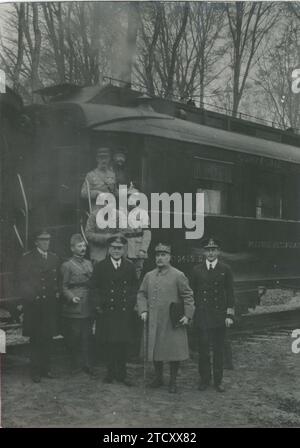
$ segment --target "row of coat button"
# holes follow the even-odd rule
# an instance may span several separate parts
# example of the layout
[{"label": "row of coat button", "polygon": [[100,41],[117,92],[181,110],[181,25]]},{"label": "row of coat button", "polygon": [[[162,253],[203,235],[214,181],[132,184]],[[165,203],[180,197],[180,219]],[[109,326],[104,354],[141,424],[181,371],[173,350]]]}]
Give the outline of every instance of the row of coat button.
[{"label": "row of coat button", "polygon": [[[110,310],[113,311],[116,309],[114,307],[110,307]],[[126,311],[126,308],[122,308],[122,311]]]}]

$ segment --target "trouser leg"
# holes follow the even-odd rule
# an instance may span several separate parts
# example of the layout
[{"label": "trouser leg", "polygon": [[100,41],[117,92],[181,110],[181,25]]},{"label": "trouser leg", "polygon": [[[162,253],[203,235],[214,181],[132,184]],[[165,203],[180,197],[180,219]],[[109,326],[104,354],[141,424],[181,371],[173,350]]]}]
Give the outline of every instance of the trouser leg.
[{"label": "trouser leg", "polygon": [[41,339],[40,349],[40,353],[39,357],[40,361],[40,370],[41,374],[45,374],[49,372],[51,369],[51,357],[52,341],[52,337],[48,336],[43,336]]},{"label": "trouser leg", "polygon": [[219,327],[221,328],[216,328],[212,330],[213,355],[213,373],[214,385],[220,385],[222,381],[223,375],[223,355],[224,345],[225,331],[225,327]]},{"label": "trouser leg", "polygon": [[198,337],[198,352],[199,356],[198,365],[198,369],[200,377],[201,382],[205,384],[209,384],[211,380],[211,376],[210,353],[210,337],[208,329],[200,329]]},{"label": "trouser leg", "polygon": [[169,363],[170,365],[170,381],[175,383],[176,382],[179,366],[179,361],[173,361]]},{"label": "trouser leg", "polygon": [[232,352],[232,348],[231,344],[230,335],[228,330],[227,328],[225,334],[224,347],[224,351],[223,355],[224,359],[224,367],[228,369],[233,369]]},{"label": "trouser leg", "polygon": [[51,348],[52,338],[49,336],[41,334],[36,334],[30,338],[30,367],[32,375],[40,375],[46,373],[50,370],[50,364]]},{"label": "trouser leg", "polygon": [[133,355],[134,357],[138,357],[140,353],[142,339],[143,331],[143,323],[142,321],[136,312],[132,315],[132,320],[133,338],[132,347]]},{"label": "trouser leg", "polygon": [[124,343],[118,343],[120,344],[116,344],[116,377],[119,381],[123,381],[126,378],[127,374],[127,370],[126,366],[127,360],[128,344]]},{"label": "trouser leg", "polygon": [[32,336],[31,338],[30,336],[30,366],[31,374],[34,375],[41,373],[38,371],[40,370],[39,365],[39,354],[38,339],[36,336]]},{"label": "trouser leg", "polygon": [[64,327],[65,331],[64,332],[66,347],[69,355],[70,365],[71,369],[77,369],[79,366],[79,361],[80,341],[80,319],[66,318],[64,322]]},{"label": "trouser leg", "polygon": [[161,361],[154,361],[154,366],[156,379],[160,380],[161,382],[163,379],[163,362]]},{"label": "trouser leg", "polygon": [[91,347],[92,327],[91,320],[88,318],[84,319],[81,319],[81,353],[82,363],[83,367],[89,368],[91,365]]},{"label": "trouser leg", "polygon": [[106,349],[106,361],[107,371],[107,375],[110,379],[114,379],[116,376],[116,344],[112,343],[108,343]]}]

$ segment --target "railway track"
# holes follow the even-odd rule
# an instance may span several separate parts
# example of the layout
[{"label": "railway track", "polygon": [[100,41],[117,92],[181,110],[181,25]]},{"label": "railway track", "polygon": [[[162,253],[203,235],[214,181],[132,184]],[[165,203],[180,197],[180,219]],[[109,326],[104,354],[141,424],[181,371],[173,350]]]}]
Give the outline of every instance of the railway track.
[{"label": "railway track", "polygon": [[235,325],[232,329],[231,332],[232,337],[245,336],[255,334],[262,334],[272,332],[272,334],[283,332],[289,332],[294,329],[300,328],[300,308],[291,309],[282,311],[267,312],[258,314],[248,314],[240,316]]},{"label": "railway track", "polygon": [[[253,343],[265,340],[267,341],[279,339],[290,335],[292,330],[298,328],[300,329],[300,306],[299,308],[280,311],[268,312],[257,314],[248,314],[240,316],[237,320],[234,326],[230,331],[231,339],[247,339],[247,341],[252,341]],[[21,345],[27,342],[29,338],[22,338],[21,324],[10,324],[12,323],[1,321],[0,326],[7,334],[7,346]]]}]

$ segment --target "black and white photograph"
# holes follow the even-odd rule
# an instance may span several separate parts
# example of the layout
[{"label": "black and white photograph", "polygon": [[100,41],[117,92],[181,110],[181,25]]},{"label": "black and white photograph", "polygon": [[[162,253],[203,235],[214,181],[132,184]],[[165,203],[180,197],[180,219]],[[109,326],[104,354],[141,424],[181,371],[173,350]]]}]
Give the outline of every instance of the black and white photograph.
[{"label": "black and white photograph", "polygon": [[166,443],[198,442],[201,428],[300,428],[300,1],[88,1],[0,1],[0,428],[97,428],[106,432],[101,442],[137,445],[139,428],[146,434],[144,442]]}]

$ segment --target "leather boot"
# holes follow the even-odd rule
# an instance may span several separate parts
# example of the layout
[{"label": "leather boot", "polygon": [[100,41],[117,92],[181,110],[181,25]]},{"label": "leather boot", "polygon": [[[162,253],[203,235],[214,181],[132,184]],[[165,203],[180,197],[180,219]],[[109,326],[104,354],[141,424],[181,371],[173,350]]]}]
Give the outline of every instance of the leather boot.
[{"label": "leather boot", "polygon": [[170,362],[170,375],[169,392],[172,393],[177,393],[177,387],[176,382],[179,365],[179,362],[175,361],[174,362]]},{"label": "leather boot", "polygon": [[155,388],[161,387],[163,384],[163,362],[159,361],[154,361],[155,376],[154,380],[150,383],[150,387]]}]

